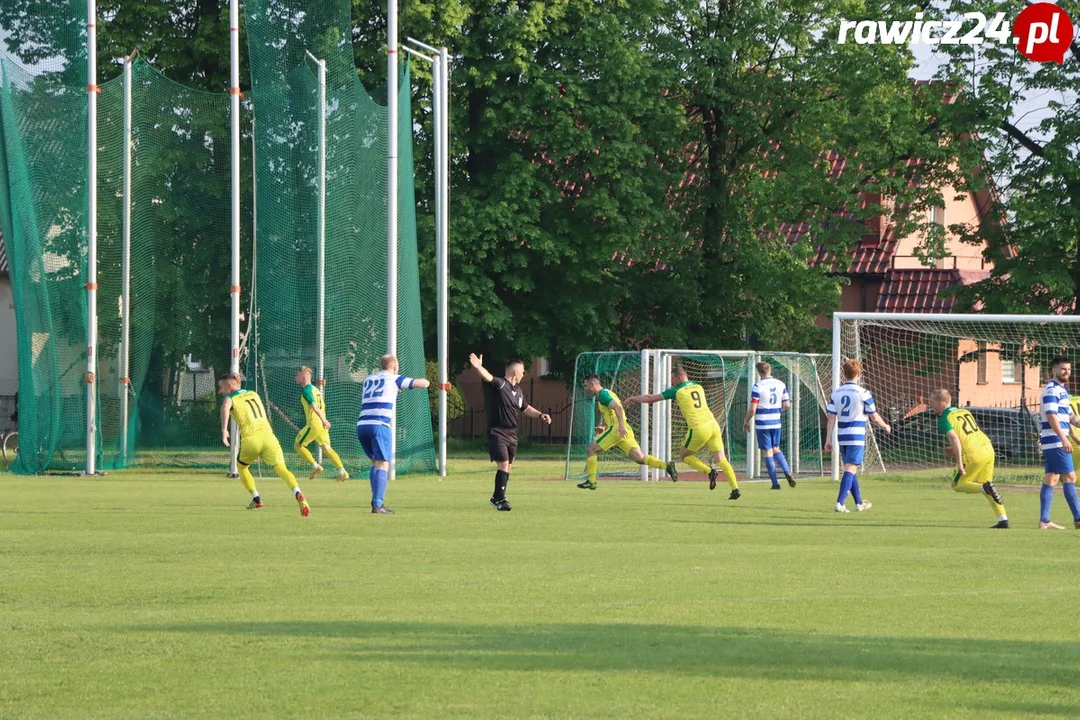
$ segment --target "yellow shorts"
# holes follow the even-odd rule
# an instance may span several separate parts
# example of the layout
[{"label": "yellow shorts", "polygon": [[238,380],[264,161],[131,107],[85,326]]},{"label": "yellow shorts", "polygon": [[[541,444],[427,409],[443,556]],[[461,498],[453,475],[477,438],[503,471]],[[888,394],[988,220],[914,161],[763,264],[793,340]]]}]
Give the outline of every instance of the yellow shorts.
[{"label": "yellow shorts", "polygon": [[242,436],[238,457],[238,462],[243,465],[248,466],[260,458],[272,467],[284,463],[283,453],[280,444],[275,436],[270,432]]},{"label": "yellow shorts", "polygon": [[330,445],[330,439],[328,430],[320,425],[317,428],[310,425],[306,425],[298,433],[294,441],[294,446],[301,447],[308,445],[315,441],[320,447]]},{"label": "yellow shorts", "polygon": [[993,449],[980,449],[972,452],[965,452],[963,459],[966,473],[962,476],[955,474],[953,484],[963,481],[980,484],[992,481],[995,461]]},{"label": "yellow shorts", "polygon": [[616,427],[612,426],[607,428],[595,441],[600,447],[602,451],[606,451],[616,447],[628,455],[635,449],[640,450],[640,447],[636,440],[633,430],[628,427],[626,436],[622,437],[618,432]]},{"label": "yellow shorts", "polygon": [[711,423],[703,426],[689,428],[682,444],[683,447],[695,453],[706,445],[711,452],[723,452],[724,448],[721,429],[715,418]]}]

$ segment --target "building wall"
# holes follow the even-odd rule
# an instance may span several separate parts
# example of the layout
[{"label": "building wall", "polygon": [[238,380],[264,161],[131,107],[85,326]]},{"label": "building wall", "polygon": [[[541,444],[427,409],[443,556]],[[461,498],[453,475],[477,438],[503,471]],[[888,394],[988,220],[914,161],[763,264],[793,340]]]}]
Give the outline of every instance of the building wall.
[{"label": "building wall", "polygon": [[[938,266],[945,269],[976,270],[984,269],[982,254],[983,247],[961,243],[956,234],[946,231],[946,252],[953,258],[941,262]],[[955,224],[977,224],[978,220],[977,208],[974,196],[969,193],[964,193],[956,200],[956,190],[950,187],[942,191],[945,202],[944,215],[944,224],[946,228]],[[925,267],[914,255],[916,247],[925,240],[925,233],[919,233],[899,240],[893,266],[897,269],[920,269]]]}]

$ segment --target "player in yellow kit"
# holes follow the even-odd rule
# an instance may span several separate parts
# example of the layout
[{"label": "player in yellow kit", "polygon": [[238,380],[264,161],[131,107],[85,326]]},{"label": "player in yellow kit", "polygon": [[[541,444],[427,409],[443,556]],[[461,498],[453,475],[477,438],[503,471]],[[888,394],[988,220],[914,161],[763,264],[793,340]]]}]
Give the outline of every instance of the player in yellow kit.
[{"label": "player in yellow kit", "polygon": [[930,406],[939,417],[938,429],[947,439],[949,443],[945,448],[945,455],[956,459],[956,473],[953,479],[953,489],[957,492],[985,495],[999,521],[992,528],[1005,529],[1010,526],[1001,498],[992,481],[993,477],[995,454],[994,449],[987,435],[980,429],[971,413],[964,409],[951,406],[951,393],[943,388],[931,393]]},{"label": "player in yellow kit", "polygon": [[601,432],[588,447],[586,464],[587,480],[576,487],[596,490],[598,454],[618,446],[634,463],[658,469],[665,469],[672,481],[677,480],[677,472],[673,462],[666,463],[659,459],[643,453],[631,428],[626,424],[625,412],[617,395],[608,389],[603,388],[598,375],[590,374],[585,377],[583,388],[589,396],[597,398],[604,426],[596,428]]},{"label": "player in yellow kit", "polygon": [[324,398],[321,390],[312,384],[312,368],[302,365],[295,376],[295,381],[301,388],[301,401],[307,423],[298,433],[294,442],[294,450],[314,468],[308,478],[315,479],[323,470],[307,447],[310,443],[315,442],[338,470],[337,480],[341,482],[350,478],[339,456],[332,448],[328,431],[332,424],[326,419]]},{"label": "player in yellow kit", "polygon": [[259,394],[240,388],[240,376],[229,373],[218,378],[218,394],[224,397],[220,413],[222,442],[226,447],[230,447],[229,421],[230,417],[236,422],[241,436],[237,462],[241,482],[253,497],[247,509],[257,509],[263,506],[252,475],[249,466],[261,457],[263,461],[272,466],[276,474],[284,480],[292,490],[300,508],[301,515],[307,517],[310,513],[310,508],[294,476],[285,465],[281,446],[273,432]]},{"label": "player in yellow kit", "polygon": [[733,467],[725,457],[721,428],[708,406],[704,389],[699,384],[690,382],[684,367],[678,366],[673,369],[671,376],[672,386],[658,394],[629,397],[624,402],[628,405],[636,402],[651,403],[674,399],[678,405],[688,426],[687,434],[683,441],[680,456],[690,467],[708,475],[710,489],[715,489],[718,472],[717,468],[711,468],[693,455],[705,445],[712,453],[713,461],[723,473],[731,489],[729,500],[737,500],[741,495]]}]

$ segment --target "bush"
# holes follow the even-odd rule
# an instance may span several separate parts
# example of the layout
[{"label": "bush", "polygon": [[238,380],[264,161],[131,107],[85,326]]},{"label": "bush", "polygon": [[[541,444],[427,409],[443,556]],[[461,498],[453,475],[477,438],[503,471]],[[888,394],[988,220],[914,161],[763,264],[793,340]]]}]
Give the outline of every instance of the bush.
[{"label": "bush", "polygon": [[[447,416],[448,422],[461,417],[465,414],[467,406],[464,396],[458,387],[452,385],[447,394]],[[431,416],[433,426],[438,426],[439,392],[429,392],[429,400]],[[436,362],[428,360],[426,364],[426,377],[433,388],[437,388],[438,382],[438,367]]]}]

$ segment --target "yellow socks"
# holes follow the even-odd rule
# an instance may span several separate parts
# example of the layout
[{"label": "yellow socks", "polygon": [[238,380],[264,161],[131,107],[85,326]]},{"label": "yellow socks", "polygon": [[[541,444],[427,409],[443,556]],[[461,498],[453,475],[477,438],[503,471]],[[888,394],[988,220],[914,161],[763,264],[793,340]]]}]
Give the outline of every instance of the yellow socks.
[{"label": "yellow socks", "polygon": [[246,490],[254,497],[258,495],[254,479],[248,467],[243,465],[238,465],[238,472],[240,481]]},{"label": "yellow socks", "polygon": [[1006,511],[1002,505],[994,501],[994,499],[983,491],[982,486],[978,483],[971,481],[960,481],[953,484],[954,491],[967,494],[980,494],[984,496],[990,504],[997,517],[1002,517],[1006,515]]},{"label": "yellow socks", "polygon": [[329,446],[323,446],[323,452],[324,456],[329,458],[332,463],[338,470],[342,470],[344,466],[338,454]]},{"label": "yellow socks", "polygon": [[306,446],[299,445],[295,445],[294,449],[301,458],[310,465],[317,465],[313,455]]},{"label": "yellow socks", "polygon": [[598,457],[594,455],[587,457],[586,470],[589,483],[595,483],[596,481],[598,462]]},{"label": "yellow socks", "polygon": [[290,489],[294,491],[298,490],[299,487],[295,477],[284,463],[274,466],[274,470],[277,475],[286,482]]},{"label": "yellow socks", "polygon": [[710,468],[705,463],[695,456],[690,455],[684,459],[685,463],[693,469],[706,475],[710,473]]},{"label": "yellow socks", "polygon": [[732,490],[738,489],[738,484],[733,467],[728,460],[725,458],[720,461],[719,466]]},{"label": "yellow socks", "polygon": [[663,461],[651,455],[644,456],[643,463],[651,468],[660,469],[666,469],[666,463]]}]

